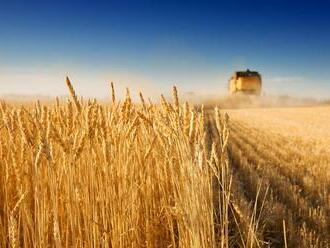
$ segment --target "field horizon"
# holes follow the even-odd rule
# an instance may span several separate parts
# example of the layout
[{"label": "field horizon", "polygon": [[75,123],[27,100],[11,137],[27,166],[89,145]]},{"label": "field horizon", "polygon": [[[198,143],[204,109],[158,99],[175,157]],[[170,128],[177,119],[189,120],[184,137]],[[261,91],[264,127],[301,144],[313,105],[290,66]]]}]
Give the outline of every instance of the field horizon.
[{"label": "field horizon", "polygon": [[[185,93],[180,93],[181,101],[186,101],[197,106],[204,105],[206,108],[211,107],[218,106],[223,109],[255,108],[297,107],[321,106],[330,104],[330,99],[325,98],[321,99],[316,97],[297,97],[284,94],[273,94],[257,96],[243,96],[245,95],[232,96],[228,94],[210,95],[199,95],[193,92],[187,92]],[[43,94],[15,94],[10,94],[0,95],[0,99],[9,103],[12,102],[22,102],[31,103],[39,101],[42,102],[51,102],[57,99],[64,102],[71,94],[66,94],[54,96]],[[107,103],[111,103],[109,96],[100,97],[84,96],[79,96],[81,99],[90,100],[96,99],[101,102]],[[132,102],[137,103],[140,101],[139,94],[144,89],[132,93]],[[158,103],[160,102],[160,97],[162,94],[157,95],[145,96]],[[126,89],[124,90],[116,97],[121,101],[125,100]],[[171,94],[164,94],[164,96],[168,101],[172,98]]]}]

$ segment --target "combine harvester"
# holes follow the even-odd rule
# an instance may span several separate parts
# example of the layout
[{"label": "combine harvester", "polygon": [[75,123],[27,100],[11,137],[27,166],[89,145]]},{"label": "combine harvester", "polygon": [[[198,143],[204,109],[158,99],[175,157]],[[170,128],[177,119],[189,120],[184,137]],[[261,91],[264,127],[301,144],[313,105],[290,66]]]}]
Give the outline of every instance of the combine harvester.
[{"label": "combine harvester", "polygon": [[251,71],[248,69],[245,71],[236,71],[230,79],[229,82],[229,91],[230,95],[245,95],[260,96],[261,92],[262,84],[261,75],[256,71]]},{"label": "combine harvester", "polygon": [[228,88],[229,96],[220,104],[225,108],[238,108],[257,107],[263,105],[264,101],[261,96],[262,90],[262,79],[260,74],[256,71],[251,71],[248,69],[245,71],[237,71],[233,74],[229,80],[228,84]]}]

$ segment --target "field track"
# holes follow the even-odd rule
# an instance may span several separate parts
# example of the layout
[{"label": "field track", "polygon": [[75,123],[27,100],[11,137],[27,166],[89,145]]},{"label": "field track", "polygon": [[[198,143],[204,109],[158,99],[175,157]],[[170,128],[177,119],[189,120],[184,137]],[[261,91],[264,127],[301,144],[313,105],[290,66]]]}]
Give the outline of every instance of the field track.
[{"label": "field track", "polygon": [[[330,235],[330,193],[329,172],[330,158],[328,145],[330,140],[329,129],[329,121],[330,109],[326,107],[315,108],[259,109],[233,110],[229,111],[230,121],[230,136],[228,149],[229,153],[230,171],[232,179],[231,188],[231,200],[234,211],[235,218],[240,221],[240,228],[245,227],[241,222],[253,223],[256,239],[264,241],[262,245],[274,247],[284,247],[286,241],[288,247],[329,247]],[[208,131],[213,140],[217,139],[214,129],[213,112],[211,111],[208,116]]]}]

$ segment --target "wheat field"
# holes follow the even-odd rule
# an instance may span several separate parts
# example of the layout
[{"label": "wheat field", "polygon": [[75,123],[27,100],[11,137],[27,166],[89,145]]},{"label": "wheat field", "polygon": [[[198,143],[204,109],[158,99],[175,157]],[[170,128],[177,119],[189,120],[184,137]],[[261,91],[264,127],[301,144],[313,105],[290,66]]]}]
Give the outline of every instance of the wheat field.
[{"label": "wheat field", "polygon": [[[220,124],[217,130],[221,136],[220,142],[211,144],[205,129],[205,117],[203,109],[196,110],[185,103],[180,106],[176,88],[173,88],[173,103],[169,103],[162,95],[160,104],[147,103],[140,93],[141,103],[133,105],[129,89],[123,102],[117,101],[113,83],[109,89],[111,104],[101,104],[94,100],[82,101],[77,95],[69,79],[66,81],[71,97],[67,102],[61,102],[57,99],[53,104],[44,105],[38,101],[35,105],[22,106],[1,102],[0,121],[0,198],[0,247],[211,247],[218,244],[224,247],[229,247],[228,207],[229,187],[227,180],[228,160],[226,146],[228,135],[227,120],[218,113],[217,119]],[[222,191],[215,191],[220,184],[224,187]],[[221,211],[221,215],[215,215],[215,208]]]},{"label": "wheat field", "polygon": [[140,92],[140,102],[134,103],[128,89],[123,100],[118,101],[113,84],[109,85],[109,103],[80,99],[68,77],[66,83],[71,96],[64,102],[57,99],[50,103],[39,102],[20,105],[19,103],[1,102],[0,115],[0,237],[0,247],[206,247],[328,247],[330,225],[329,140],[328,120],[330,108],[301,109],[294,115],[296,109],[240,110],[223,111],[217,108],[204,110],[203,106],[191,106],[180,101],[176,87],[174,87],[171,101],[162,96],[158,102],[146,101]]}]

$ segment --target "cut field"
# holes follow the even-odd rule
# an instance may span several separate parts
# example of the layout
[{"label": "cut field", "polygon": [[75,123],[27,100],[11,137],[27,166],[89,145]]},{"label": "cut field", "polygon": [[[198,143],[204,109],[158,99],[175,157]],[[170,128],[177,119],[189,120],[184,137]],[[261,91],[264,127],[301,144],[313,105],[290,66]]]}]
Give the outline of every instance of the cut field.
[{"label": "cut field", "polygon": [[[260,239],[272,244],[272,247],[283,247],[286,240],[288,247],[329,247],[330,233],[330,125],[330,107],[312,107],[310,108],[285,108],[263,109],[244,109],[227,111],[231,117],[230,126],[229,153],[234,180],[233,187],[233,193],[242,206],[256,203],[255,208],[247,208],[246,213],[250,212],[249,216],[255,215],[259,222],[255,224],[259,228],[256,232]],[[282,230],[286,231],[285,237]]]}]

